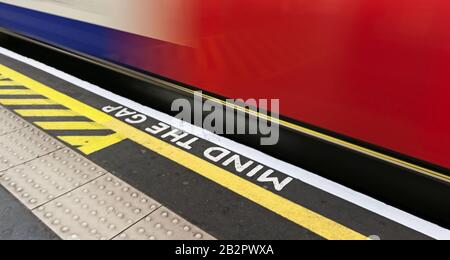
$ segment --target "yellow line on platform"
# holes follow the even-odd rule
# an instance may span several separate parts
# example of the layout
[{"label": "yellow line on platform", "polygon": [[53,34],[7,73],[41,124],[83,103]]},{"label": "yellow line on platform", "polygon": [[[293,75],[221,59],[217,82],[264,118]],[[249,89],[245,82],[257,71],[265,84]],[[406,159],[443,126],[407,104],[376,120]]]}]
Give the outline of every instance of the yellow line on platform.
[{"label": "yellow line on platform", "polygon": [[0,64],[0,73],[18,82],[44,96],[60,103],[66,107],[80,114],[157,153],[236,193],[297,224],[327,239],[342,239],[357,240],[362,239],[366,241],[367,237],[347,227],[276,194],[194,155],[150,135],[92,107],[70,97],[8,68]]},{"label": "yellow line on platform", "polygon": [[0,80],[0,86],[19,86],[19,84],[13,81],[5,80]]},{"label": "yellow line on platform", "polygon": [[55,105],[59,103],[57,103],[51,100],[47,99],[0,99],[0,104],[7,105]]},{"label": "yellow line on platform", "polygon": [[40,127],[47,130],[104,130],[109,129],[104,126],[100,124],[93,122],[35,122],[33,123]]},{"label": "yellow line on platform", "polygon": [[80,115],[70,110],[64,109],[16,109],[15,112],[20,115],[24,117],[67,117],[80,116]]},{"label": "yellow line on platform", "polygon": [[0,89],[0,95],[38,95],[37,93],[31,90],[25,89]]},{"label": "yellow line on platform", "polygon": [[120,142],[128,138],[116,133],[115,133],[114,134],[103,136],[58,136],[58,138],[71,145],[76,147],[85,154],[88,155],[93,153],[104,149]]}]

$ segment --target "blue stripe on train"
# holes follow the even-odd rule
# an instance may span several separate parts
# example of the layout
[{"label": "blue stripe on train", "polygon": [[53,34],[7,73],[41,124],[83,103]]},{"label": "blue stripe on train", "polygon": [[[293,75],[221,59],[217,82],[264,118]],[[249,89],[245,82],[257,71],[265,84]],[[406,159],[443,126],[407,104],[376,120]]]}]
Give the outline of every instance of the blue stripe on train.
[{"label": "blue stripe on train", "polygon": [[0,3],[0,26],[10,30],[51,44],[81,52],[109,60],[114,60],[114,55],[120,52],[120,46],[115,46],[114,39],[120,39],[121,35],[126,33],[96,25],[28,9]]}]

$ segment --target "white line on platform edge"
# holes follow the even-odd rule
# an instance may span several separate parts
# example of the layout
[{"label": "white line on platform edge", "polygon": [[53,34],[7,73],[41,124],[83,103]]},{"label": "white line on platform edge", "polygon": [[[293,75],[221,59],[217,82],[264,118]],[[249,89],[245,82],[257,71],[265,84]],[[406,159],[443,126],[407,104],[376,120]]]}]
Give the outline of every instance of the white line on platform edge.
[{"label": "white line on platform edge", "polygon": [[134,110],[158,120],[171,125],[174,127],[223,147],[239,154],[245,154],[245,156],[255,161],[262,162],[266,165],[272,168],[308,184],[370,211],[424,234],[435,239],[446,240],[450,240],[450,230],[444,228],[425,220],[391,206],[332,181],[288,163],[280,160],[249,147],[217,135],[204,129],[182,121],[171,116],[118,95],[56,69],[37,61],[23,56],[1,47],[0,48],[0,54],[4,55],[34,67],[73,84],[88,91]]}]

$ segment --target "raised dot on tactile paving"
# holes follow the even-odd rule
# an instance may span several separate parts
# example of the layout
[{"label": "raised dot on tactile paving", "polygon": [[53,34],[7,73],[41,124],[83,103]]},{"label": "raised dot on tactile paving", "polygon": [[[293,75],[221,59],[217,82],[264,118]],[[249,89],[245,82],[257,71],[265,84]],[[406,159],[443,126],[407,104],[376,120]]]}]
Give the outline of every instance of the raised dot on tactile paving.
[{"label": "raised dot on tactile paving", "polygon": [[61,232],[66,233],[70,230],[67,226],[62,226],[64,227],[61,227],[60,231],[61,229]]}]

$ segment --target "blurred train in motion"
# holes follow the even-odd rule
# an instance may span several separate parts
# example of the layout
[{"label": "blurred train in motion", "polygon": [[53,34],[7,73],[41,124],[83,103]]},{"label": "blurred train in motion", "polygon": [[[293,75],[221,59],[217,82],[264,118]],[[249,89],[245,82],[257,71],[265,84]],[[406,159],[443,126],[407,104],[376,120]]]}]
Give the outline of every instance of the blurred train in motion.
[{"label": "blurred train in motion", "polygon": [[450,2],[443,0],[380,0],[376,1],[354,0],[335,1],[331,0],[228,0],[224,1],[176,0],[167,1],[161,0],[60,0],[56,1],[24,0],[2,0],[0,4],[0,27],[64,49],[91,56],[198,88],[221,97],[238,98],[275,98],[280,100],[281,114],[292,122],[302,122],[415,158],[445,168],[450,168],[450,107],[448,103],[450,96]]}]

